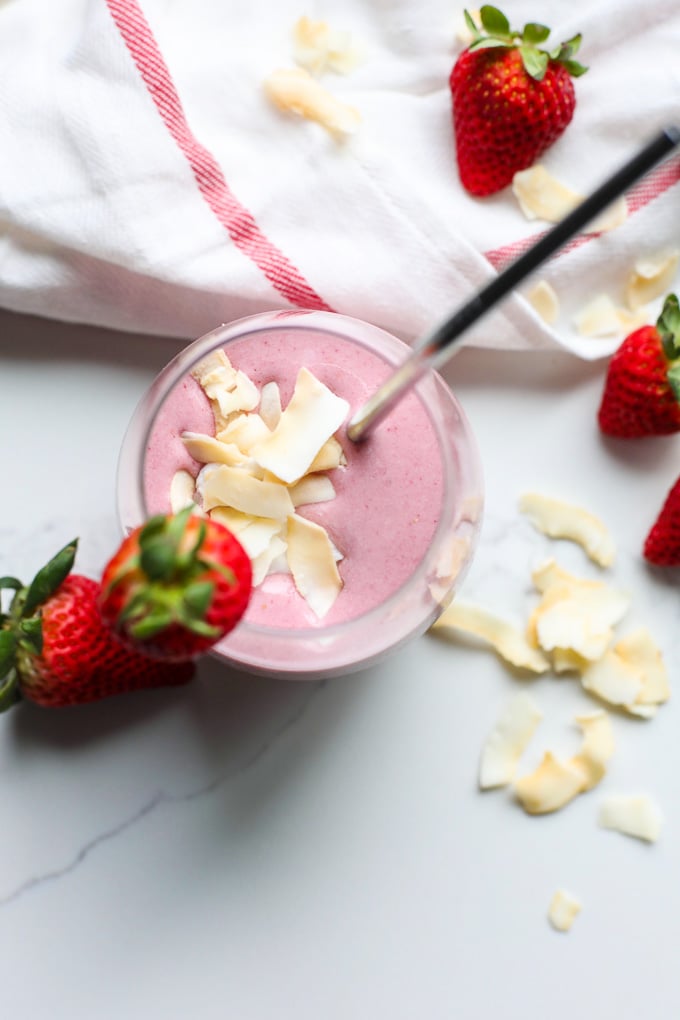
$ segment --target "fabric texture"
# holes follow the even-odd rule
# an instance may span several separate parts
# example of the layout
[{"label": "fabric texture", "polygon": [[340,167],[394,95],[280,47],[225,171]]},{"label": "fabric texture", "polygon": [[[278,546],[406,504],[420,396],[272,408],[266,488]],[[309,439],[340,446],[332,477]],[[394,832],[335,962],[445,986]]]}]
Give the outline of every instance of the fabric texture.
[{"label": "fabric texture", "polygon": [[[193,338],[226,321],[269,309],[294,307],[329,309],[369,320],[410,342],[444,319],[548,226],[525,218],[510,189],[484,200],[469,197],[458,182],[447,77],[461,47],[456,34],[463,13],[447,0],[328,0],[303,7],[291,0],[251,0],[245,8],[227,0],[0,0],[0,307],[125,330]],[[649,0],[642,17],[638,0],[547,0],[540,5],[510,0],[501,5],[514,27],[536,19],[552,26],[551,44],[583,32],[580,58],[590,70],[575,82],[578,103],[573,123],[540,161],[561,181],[585,195],[653,135],[678,117],[680,10],[677,0]],[[586,359],[609,355],[622,337],[582,338],[573,327],[574,312],[601,291],[621,302],[623,282],[635,258],[677,246],[680,218],[680,156],[671,156],[632,191],[627,222],[607,234],[582,236],[539,271],[560,297],[561,315],[553,327],[547,327],[517,292],[467,334],[466,343],[508,349],[565,348]],[[275,68],[293,66],[292,26],[302,13],[352,33],[365,49],[365,60],[347,75],[325,73],[320,80],[332,93],[361,110],[362,124],[356,134],[339,142],[318,125],[276,110],[267,99],[261,83]]]}]

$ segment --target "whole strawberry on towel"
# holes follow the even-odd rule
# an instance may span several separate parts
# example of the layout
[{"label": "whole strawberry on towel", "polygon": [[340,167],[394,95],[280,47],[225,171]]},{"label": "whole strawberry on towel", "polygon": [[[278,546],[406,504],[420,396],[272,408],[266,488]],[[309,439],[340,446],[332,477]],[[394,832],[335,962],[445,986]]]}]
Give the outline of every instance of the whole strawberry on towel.
[{"label": "whole strawberry on towel", "polygon": [[539,23],[527,23],[521,32],[513,31],[503,12],[487,4],[480,9],[481,26],[465,10],[465,20],[474,40],[458,58],[450,76],[456,153],[461,183],[474,196],[488,196],[511,184],[514,174],[533,165],[545,150],[557,140],[572,120],[576,102],[572,78],[584,73],[587,69],[574,59],[581,42],[580,34],[550,50],[541,48],[550,35],[550,29]]},{"label": "whole strawberry on towel", "polygon": [[175,515],[156,515],[126,538],[103,572],[99,602],[102,619],[128,647],[152,657],[169,661],[192,659],[206,652],[238,623],[246,609],[252,589],[252,571],[250,558],[233,534],[219,522],[197,515],[188,508]]},{"label": "whole strawberry on towel", "polygon": [[644,546],[644,557],[651,564],[664,567],[675,567],[680,566],[680,476],[669,492],[658,516],[647,537]]},{"label": "whole strawberry on towel", "polygon": [[663,308],[656,324],[639,328],[627,337],[612,357],[609,363],[598,415],[599,428],[606,434],[620,438],[638,438],[655,435],[666,435],[680,431],[680,310],[677,297],[671,293],[665,300]]},{"label": "whole strawberry on towel", "polygon": [[83,704],[121,693],[187,683],[195,671],[191,662],[169,663],[156,661],[124,647],[102,622],[97,604],[99,584],[90,578],[71,573],[78,544],[74,541],[65,547],[39,571],[29,586],[12,577],[0,577],[0,592],[13,593],[7,612],[0,612],[0,712],[20,701],[28,700],[45,707],[58,707]]}]

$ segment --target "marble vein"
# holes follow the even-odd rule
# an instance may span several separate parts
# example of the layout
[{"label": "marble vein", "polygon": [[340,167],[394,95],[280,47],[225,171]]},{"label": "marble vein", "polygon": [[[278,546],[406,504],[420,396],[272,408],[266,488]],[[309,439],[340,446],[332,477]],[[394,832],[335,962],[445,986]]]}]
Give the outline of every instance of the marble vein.
[{"label": "marble vein", "polygon": [[118,838],[156,812],[161,806],[188,803],[214,794],[228,782],[238,778],[250,770],[268,754],[288,732],[298,724],[306,714],[316,695],[326,688],[326,681],[314,685],[308,698],[271,734],[233,771],[220,774],[198,787],[183,794],[177,794],[161,790],[154,793],[150,799],[129,817],[123,820],[116,825],[97,834],[79,848],[71,860],[60,867],[51,869],[26,879],[0,898],[0,908],[7,906],[36,889],[73,873],[101,846]]}]

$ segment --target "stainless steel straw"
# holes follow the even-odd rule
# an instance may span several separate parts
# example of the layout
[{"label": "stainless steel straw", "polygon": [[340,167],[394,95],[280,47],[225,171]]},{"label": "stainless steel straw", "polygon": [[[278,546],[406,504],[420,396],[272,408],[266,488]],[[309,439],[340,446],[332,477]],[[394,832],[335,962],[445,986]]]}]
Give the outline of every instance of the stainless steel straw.
[{"label": "stainless steel straw", "polygon": [[671,125],[665,129],[534,244],[450,317],[421,340],[407,359],[379,388],[373,396],[354,414],[347,427],[348,437],[353,441],[360,441],[390,412],[400,397],[416,383],[426,371],[438,368],[450,358],[461,335],[550,257],[641,177],[666,156],[680,143],[680,128]]}]

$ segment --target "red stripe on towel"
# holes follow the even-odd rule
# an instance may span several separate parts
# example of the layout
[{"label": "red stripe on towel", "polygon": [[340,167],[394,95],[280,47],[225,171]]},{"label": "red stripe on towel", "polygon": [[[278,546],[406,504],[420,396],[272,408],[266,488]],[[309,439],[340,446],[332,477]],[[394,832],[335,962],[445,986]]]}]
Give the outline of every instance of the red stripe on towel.
[{"label": "red stripe on towel", "polygon": [[180,98],[156,41],[137,0],[106,0],[110,13],[164,123],[188,162],[202,196],[238,248],[253,261],[279,293],[291,303],[301,308],[332,310],[278,247],[269,240],[258,226],[253,216],[238,200],[231,191],[216,159],[196,138],[189,127]]},{"label": "red stripe on towel", "polygon": [[[666,191],[680,180],[680,157],[674,157],[657,167],[631,188],[626,198],[630,215],[637,212]],[[522,254],[542,235],[536,235],[487,252],[485,256],[495,269],[500,271]],[[557,254],[562,255],[574,250],[598,236],[597,234],[582,234],[568,242]]]}]

